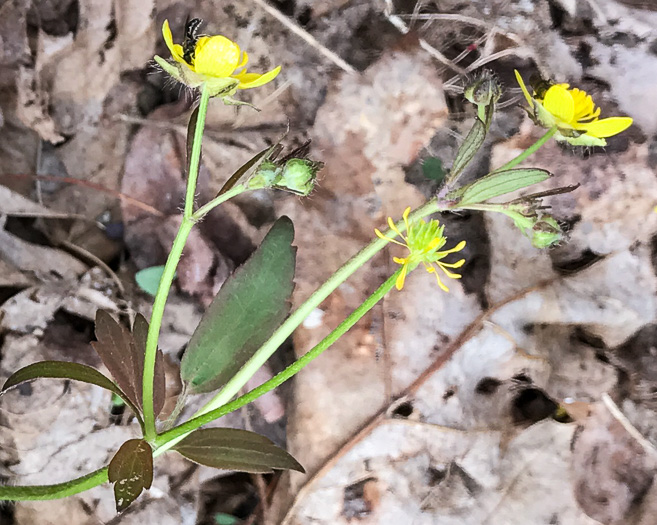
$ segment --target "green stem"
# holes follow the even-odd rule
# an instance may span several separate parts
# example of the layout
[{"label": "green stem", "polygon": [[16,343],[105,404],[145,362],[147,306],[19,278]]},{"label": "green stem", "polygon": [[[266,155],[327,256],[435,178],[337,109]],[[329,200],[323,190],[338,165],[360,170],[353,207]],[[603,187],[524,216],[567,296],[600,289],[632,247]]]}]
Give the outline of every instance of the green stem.
[{"label": "green stem", "polygon": [[66,497],[83,492],[100,485],[108,481],[108,467],[104,467],[79,478],[58,484],[48,485],[22,486],[0,486],[0,501],[17,501],[52,500]]},{"label": "green stem", "polygon": [[542,146],[557,132],[557,127],[552,127],[541,137],[533,144],[516,157],[502,166],[490,173],[494,173],[510,169],[516,166],[538,150]]},{"label": "green stem", "polygon": [[[203,420],[207,422],[215,419],[242,406],[226,405],[291,334],[308,316],[315,309],[341,284],[389,243],[388,241],[377,238],[355,255],[340,268],[303,303],[272,335],[240,370],[224,387],[215,397],[197,412],[195,416],[215,414]],[[415,210],[409,217],[409,221],[417,220],[438,211],[442,211],[434,198]],[[178,428],[186,428],[189,421],[162,434],[170,436],[175,432],[179,440],[192,430],[179,432]],[[400,221],[395,225],[402,233],[405,229],[405,221]],[[231,407],[227,412],[218,411],[219,407],[223,410],[224,405]],[[397,235],[389,230],[385,234],[393,238]],[[171,447],[175,443],[170,443],[163,451]],[[158,437],[156,443],[165,443]]]},{"label": "green stem", "polygon": [[210,91],[204,83],[202,88],[193,142],[188,174],[187,186],[187,190],[185,198],[184,217],[191,218],[193,211],[197,181],[199,169],[203,134],[208,104],[210,96]]},{"label": "green stem", "polygon": [[222,194],[216,197],[198,209],[197,211],[193,213],[192,218],[196,222],[202,219],[208,213],[217,206],[229,199],[246,191],[248,189],[243,184],[239,184]]},{"label": "green stem", "polygon": [[[306,318],[316,308],[339,286],[357,270],[388,244],[388,241],[377,238],[364,248],[341,267],[302,304],[288,318],[256,352],[251,358],[211,401],[199,410],[198,414],[208,412],[223,405],[232,399],[255,373]],[[416,210],[409,216],[409,222],[440,211],[434,198]],[[405,223],[401,220],[397,225],[400,231],[405,231]],[[393,238],[396,234],[390,231],[386,233]]]},{"label": "green stem", "polygon": [[372,294],[328,335],[313,348],[276,376],[237,399],[220,407],[200,415],[171,430],[159,435],[154,442],[157,447],[154,456],[159,455],[173,446],[188,434],[201,426],[238,409],[252,402],[256,399],[276,388],[291,378],[320,355],[351,328],[392,289],[402,269],[400,269],[391,276]]},{"label": "green stem", "polygon": [[153,393],[154,372],[157,350],[157,346],[164,310],[168,296],[182,252],[195,221],[193,217],[193,210],[200,160],[203,131],[210,94],[204,83],[201,95],[190,160],[183,218],[169,255],[155,296],[148,333],[145,351],[143,378],[143,386],[144,438],[148,441],[152,441],[156,435]]}]

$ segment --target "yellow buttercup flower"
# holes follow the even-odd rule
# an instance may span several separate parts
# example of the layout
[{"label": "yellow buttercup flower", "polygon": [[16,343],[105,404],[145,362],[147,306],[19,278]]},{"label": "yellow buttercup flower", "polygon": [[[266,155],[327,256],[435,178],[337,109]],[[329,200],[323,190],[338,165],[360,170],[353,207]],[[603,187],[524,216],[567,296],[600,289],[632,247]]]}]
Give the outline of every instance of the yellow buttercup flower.
[{"label": "yellow buttercup flower", "polygon": [[515,75],[529,106],[528,112],[536,123],[546,128],[557,127],[555,138],[573,145],[598,146],[606,146],[605,138],[615,135],[625,130],[633,123],[633,119],[629,117],[614,117],[599,119],[600,108],[596,108],[591,96],[584,91],[574,88],[570,88],[569,84],[552,84],[544,85],[539,89],[534,89],[531,96],[519,72],[515,69]]},{"label": "yellow buttercup flower", "polygon": [[458,279],[462,276],[447,269],[461,268],[465,262],[464,258],[455,263],[440,262],[446,255],[462,250],[467,242],[461,241],[456,247],[442,251],[438,251],[446,244],[446,239],[443,234],[445,228],[436,220],[432,220],[428,223],[423,220],[409,222],[408,218],[411,210],[410,206],[403,212],[403,219],[406,226],[406,236],[403,235],[395,225],[392,218],[388,217],[388,224],[391,230],[399,236],[404,242],[386,236],[377,229],[374,230],[377,236],[387,241],[406,247],[410,252],[408,256],[404,258],[393,257],[394,261],[402,266],[402,270],[397,279],[396,286],[398,290],[402,289],[405,281],[406,275],[422,262],[427,272],[435,274],[439,287],[446,292],[450,292],[448,288],[441,280],[436,267],[440,268],[448,278]]},{"label": "yellow buttercup flower", "polygon": [[210,89],[212,96],[220,96],[228,103],[240,103],[230,98],[240,89],[248,89],[261,86],[273,80],[281,72],[279,66],[264,74],[248,73],[245,67],[248,61],[248,54],[240,50],[238,45],[226,37],[220,35],[195,37],[195,32],[201,20],[196,19],[191,22],[196,24],[191,28],[186,28],[187,35],[182,45],[174,43],[172,33],[167,19],[163,24],[162,31],[164,39],[175,63],[171,63],[158,56],[154,57],[157,63],[176,79],[193,88],[200,86],[204,84]]}]

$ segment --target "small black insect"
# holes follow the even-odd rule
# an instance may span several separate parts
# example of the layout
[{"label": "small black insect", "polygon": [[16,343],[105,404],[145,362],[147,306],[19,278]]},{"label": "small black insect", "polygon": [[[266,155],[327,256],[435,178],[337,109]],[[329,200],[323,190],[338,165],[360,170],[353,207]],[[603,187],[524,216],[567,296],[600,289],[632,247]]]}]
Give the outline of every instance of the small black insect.
[{"label": "small black insect", "polygon": [[555,84],[549,80],[544,79],[538,75],[534,74],[530,77],[530,84],[533,89],[535,97],[540,100],[544,99],[546,92]]},{"label": "small black insect", "polygon": [[203,20],[199,18],[194,18],[187,21],[185,25],[185,31],[182,45],[183,51],[183,58],[191,67],[195,58],[195,50],[199,35],[199,29],[203,22]]}]

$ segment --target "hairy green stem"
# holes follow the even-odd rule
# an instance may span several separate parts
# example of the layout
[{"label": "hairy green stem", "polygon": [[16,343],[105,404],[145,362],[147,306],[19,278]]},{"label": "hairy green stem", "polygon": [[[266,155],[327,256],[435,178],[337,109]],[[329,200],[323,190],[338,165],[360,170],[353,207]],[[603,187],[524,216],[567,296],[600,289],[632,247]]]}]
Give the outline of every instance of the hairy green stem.
[{"label": "hairy green stem", "polygon": [[203,84],[194,135],[189,165],[186,196],[185,195],[184,218],[191,218],[193,211],[197,181],[200,163],[203,134],[208,104],[210,96],[210,91],[205,84]]},{"label": "hairy green stem", "polygon": [[159,455],[173,446],[185,436],[199,427],[242,407],[252,402],[256,399],[276,388],[291,378],[320,355],[351,328],[385,296],[393,287],[401,271],[400,268],[389,278],[327,336],[314,347],[284,370],[266,382],[233,401],[213,410],[202,414],[187,422],[158,436],[155,441],[156,449],[154,456]]},{"label": "hairy green stem", "polygon": [[557,131],[557,126],[551,128],[533,144],[519,155],[507,163],[491,172],[491,173],[495,173],[513,168],[519,164],[534,153],[548,141]]},{"label": "hairy green stem", "polygon": [[229,199],[246,191],[248,189],[243,184],[239,184],[228,190],[210,201],[201,207],[191,216],[194,221],[199,221],[213,209],[222,203]]},{"label": "hairy green stem", "polygon": [[[308,316],[317,307],[344,281],[388,244],[388,241],[377,238],[355,255],[340,268],[301,305],[288,318],[256,352],[251,358],[214,398],[198,411],[194,416],[199,416],[210,413],[215,415],[204,419],[204,424],[228,413],[242,406],[226,405],[239,391],[277,349]],[[435,197],[415,210],[409,217],[409,221],[419,219],[436,212],[444,210],[438,206]],[[189,421],[170,430],[163,435],[172,436],[174,432],[177,439],[162,446],[162,451],[170,448],[192,430],[180,432],[176,430],[190,423]],[[405,229],[405,221],[400,221],[395,225],[402,233]],[[225,406],[233,407],[226,412],[216,410]],[[394,238],[397,234],[389,230],[386,235]],[[160,436],[155,443],[164,444]]]},{"label": "hairy green stem", "polygon": [[144,438],[148,441],[152,441],[157,433],[155,423],[153,392],[154,371],[157,351],[157,347],[164,310],[168,296],[182,252],[195,221],[193,217],[194,200],[200,160],[203,131],[210,93],[204,84],[201,95],[190,160],[183,218],[165,266],[154,301],[145,350],[143,378],[143,387]]},{"label": "hairy green stem", "polygon": [[52,500],[67,497],[83,492],[102,484],[108,481],[108,467],[104,467],[100,469],[81,477],[62,483],[50,485],[20,486],[0,486],[0,501],[19,501]]},{"label": "hairy green stem", "polygon": [[[239,371],[210,402],[200,409],[199,413],[208,412],[221,406],[230,401],[256,372],[307,317],[316,308],[340,285],[384,247],[388,244],[388,241],[377,238],[344,264],[302,304],[286,320]],[[426,216],[439,210],[435,199],[432,199],[414,211],[409,218],[409,222]],[[400,231],[405,231],[405,223],[401,220],[397,225]],[[388,235],[393,237],[397,234],[389,230]]]}]

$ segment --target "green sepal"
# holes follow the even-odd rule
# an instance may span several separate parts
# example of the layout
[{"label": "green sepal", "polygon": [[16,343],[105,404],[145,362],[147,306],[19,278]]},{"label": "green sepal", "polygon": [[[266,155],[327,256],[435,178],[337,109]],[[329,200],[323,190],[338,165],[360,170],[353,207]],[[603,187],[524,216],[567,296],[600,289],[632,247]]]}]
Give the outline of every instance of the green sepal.
[{"label": "green sepal", "polygon": [[458,151],[449,174],[449,179],[453,180],[462,172],[472,159],[483,144],[486,136],[486,125],[477,117],[470,131],[461,145]]}]

